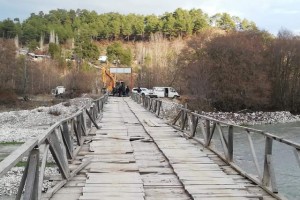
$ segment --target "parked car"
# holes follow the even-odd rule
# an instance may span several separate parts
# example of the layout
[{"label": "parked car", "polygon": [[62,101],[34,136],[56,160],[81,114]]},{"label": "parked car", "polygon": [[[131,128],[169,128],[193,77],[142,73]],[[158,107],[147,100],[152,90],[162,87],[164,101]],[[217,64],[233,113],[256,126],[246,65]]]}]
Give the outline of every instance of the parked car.
[{"label": "parked car", "polygon": [[153,96],[156,97],[164,97],[175,98],[180,96],[176,90],[174,88],[170,87],[153,87]]},{"label": "parked car", "polygon": [[[152,90],[146,89],[148,88],[142,88],[141,86],[140,91],[141,89],[140,94],[146,96],[151,96],[153,94]],[[132,93],[138,93],[138,87],[134,87],[132,90]]]}]

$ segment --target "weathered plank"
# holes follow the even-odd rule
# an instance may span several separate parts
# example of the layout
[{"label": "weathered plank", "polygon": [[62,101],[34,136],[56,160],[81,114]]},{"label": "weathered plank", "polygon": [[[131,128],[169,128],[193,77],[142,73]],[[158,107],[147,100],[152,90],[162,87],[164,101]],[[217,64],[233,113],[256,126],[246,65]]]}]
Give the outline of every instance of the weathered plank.
[{"label": "weathered plank", "polygon": [[38,144],[38,140],[29,140],[14,151],[8,156],[3,160],[0,163],[0,177],[1,177],[5,174],[14,166],[30,151]]}]

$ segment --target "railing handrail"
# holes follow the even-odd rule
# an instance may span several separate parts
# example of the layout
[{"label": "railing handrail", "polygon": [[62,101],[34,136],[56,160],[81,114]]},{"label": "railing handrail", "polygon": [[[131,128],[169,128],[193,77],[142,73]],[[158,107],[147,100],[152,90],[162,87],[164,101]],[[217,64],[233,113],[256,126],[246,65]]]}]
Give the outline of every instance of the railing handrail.
[{"label": "railing handrail", "polygon": [[[77,112],[66,118],[60,120],[47,129],[44,134],[23,144],[0,162],[0,178],[4,175],[24,157],[28,155],[27,164],[26,168],[25,168],[16,199],[20,199],[24,190],[23,199],[31,199],[36,200],[41,198],[41,191],[45,167],[47,160],[48,149],[50,150],[53,157],[61,172],[63,179],[58,185],[60,187],[55,187],[56,191],[61,187],[71,178],[81,169],[88,164],[89,160],[84,163],[71,173],[69,169],[67,160],[73,159],[79,151],[83,143],[83,138],[91,128],[92,122],[97,129],[96,119],[101,112],[103,112],[103,105],[107,100],[109,96],[105,95],[92,101],[93,102],[89,108],[85,106],[81,107]],[[41,169],[39,173],[39,148],[43,145],[45,145],[45,149],[41,165]],[[77,137],[77,146],[73,147],[73,140],[72,133]],[[86,111],[88,117],[87,121],[84,115]],[[50,197],[55,191],[53,191],[49,193]],[[33,184],[35,187],[28,187]],[[87,130],[87,126],[89,126],[89,130]]]},{"label": "railing handrail", "polygon": [[[278,199],[285,199],[278,192],[278,191],[273,164],[272,152],[273,144],[272,146],[273,140],[293,148],[296,159],[300,168],[300,144],[294,142],[265,131],[229,123],[218,120],[198,113],[198,112],[187,109],[187,106],[176,106],[179,111],[172,123],[170,125],[184,133],[188,138],[193,139],[200,143],[205,147],[211,150],[219,156],[224,161],[236,170],[253,181],[274,197]],[[257,172],[259,179],[247,173],[233,162],[234,128],[244,130],[249,142],[251,153]],[[160,110],[163,109],[161,100],[148,97],[144,97],[141,95],[136,93],[132,93],[131,98],[138,103],[142,104],[145,108],[151,112],[154,112],[157,117],[161,117]],[[252,133],[258,133],[266,138],[265,145],[263,172],[260,168],[252,140]],[[219,132],[222,147],[224,155],[217,150],[211,147],[211,142],[214,132]],[[198,126],[200,126],[200,131],[203,135],[203,139],[199,139],[195,138]],[[226,138],[221,127],[228,127],[228,134]],[[159,107],[153,109],[153,102],[159,102]],[[176,124],[179,122],[179,129]],[[185,131],[189,129],[189,132]]]},{"label": "railing handrail", "polygon": [[291,146],[296,148],[300,150],[300,144],[296,143],[275,135],[271,133],[261,130],[248,127],[244,126],[242,126],[225,122],[219,120],[203,115],[193,112],[187,109],[181,108],[178,109],[185,110],[186,110],[195,116],[215,122],[228,126],[232,126],[240,129],[244,129],[244,130],[256,133],[258,133],[267,137],[269,137],[281,143],[283,143]]},{"label": "railing handrail", "polygon": [[[200,118],[206,119],[211,121],[219,123],[227,126],[231,126],[248,131],[260,134],[273,139],[281,143],[283,143],[291,146],[300,150],[300,144],[299,144],[283,138],[283,137],[278,136],[268,132],[261,130],[248,127],[234,124],[222,121],[208,116],[202,115],[191,110],[183,107],[178,106],[177,109],[181,110],[179,111],[184,111]],[[151,98],[147,96],[145,97],[137,93],[132,93],[132,96],[138,96],[138,98],[143,99],[148,99],[146,98],[152,99],[155,101],[162,101],[160,100],[155,98]]]}]

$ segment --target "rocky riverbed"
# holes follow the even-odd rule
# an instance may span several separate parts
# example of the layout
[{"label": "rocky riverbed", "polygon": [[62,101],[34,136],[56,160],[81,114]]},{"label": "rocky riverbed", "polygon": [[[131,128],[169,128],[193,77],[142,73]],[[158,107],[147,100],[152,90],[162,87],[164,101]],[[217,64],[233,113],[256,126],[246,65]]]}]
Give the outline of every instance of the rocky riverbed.
[{"label": "rocky riverbed", "polygon": [[[16,195],[18,190],[19,184],[21,180],[24,169],[24,167],[14,167],[2,177],[0,179],[0,197],[5,195],[7,196]],[[46,167],[45,170],[45,176],[48,176],[59,175],[59,173],[58,168],[54,167]],[[43,185],[42,191],[45,191],[53,186],[53,182],[48,180],[44,180]]]},{"label": "rocky riverbed", "polygon": [[[84,106],[90,106],[92,102],[92,98],[77,98],[49,107],[39,107],[35,109],[31,110],[25,110],[4,112],[0,113],[0,144],[5,143],[24,142],[31,138],[35,138],[40,135],[45,133],[49,127],[61,119],[66,118],[75,113]],[[12,195],[16,195],[21,178],[23,173],[24,167],[13,167],[10,171],[0,178],[0,200],[2,196]],[[45,176],[59,175],[59,171],[57,167],[46,167],[45,172]],[[46,191],[47,189],[52,187],[52,182],[47,180],[43,181],[43,191]],[[53,160],[52,156],[49,153],[47,161],[51,163]],[[26,158],[23,158],[23,161],[26,161]]]},{"label": "rocky riverbed", "polygon": [[23,142],[31,138],[34,138],[42,134],[52,125],[58,121],[71,115],[75,113],[84,106],[91,106],[92,98],[77,98],[71,100],[67,102],[63,102],[53,106],[49,107],[39,107],[35,109],[31,110],[25,110],[5,112],[0,113],[0,143],[7,142]]},{"label": "rocky riverbed", "polygon": [[[284,123],[300,121],[300,115],[294,115],[287,111],[267,112],[258,111],[258,112],[239,113],[227,112],[205,112],[201,111],[203,112],[199,112],[199,114],[203,115],[222,121],[233,124],[240,125],[246,125],[267,124]],[[162,115],[166,118],[167,118],[171,119],[175,117],[179,111],[179,108],[184,106],[173,100],[165,99],[163,99],[163,103],[162,104],[163,110]]]}]

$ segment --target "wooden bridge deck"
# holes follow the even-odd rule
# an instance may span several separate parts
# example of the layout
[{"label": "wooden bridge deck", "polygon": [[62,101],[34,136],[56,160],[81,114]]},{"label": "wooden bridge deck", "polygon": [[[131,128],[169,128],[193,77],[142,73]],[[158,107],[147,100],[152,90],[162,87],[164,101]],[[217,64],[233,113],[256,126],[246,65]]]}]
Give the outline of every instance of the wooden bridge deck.
[{"label": "wooden bridge deck", "polygon": [[75,199],[88,200],[96,199],[103,200],[156,200],[160,199],[169,200],[186,200],[191,199],[200,200],[237,200],[274,199],[261,189],[250,181],[239,175],[211,152],[205,149],[198,143],[186,139],[175,129],[166,124],[164,120],[158,118],[153,114],[145,110],[142,106],[135,103],[129,98],[118,98],[110,97],[108,102],[105,106],[103,116],[98,124],[102,127],[86,139],[85,143],[77,159],[92,159],[91,163],[55,194],[51,199],[56,200],[66,199],[71,200]]}]

